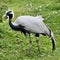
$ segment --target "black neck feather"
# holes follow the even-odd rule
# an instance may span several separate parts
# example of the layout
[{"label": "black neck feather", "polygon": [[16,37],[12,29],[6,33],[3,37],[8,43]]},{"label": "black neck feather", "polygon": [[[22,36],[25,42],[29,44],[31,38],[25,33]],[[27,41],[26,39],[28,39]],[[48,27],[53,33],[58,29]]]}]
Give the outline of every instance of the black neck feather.
[{"label": "black neck feather", "polygon": [[9,17],[9,23],[10,27],[14,30],[20,30],[20,27],[18,26],[13,25],[12,20],[13,19]]},{"label": "black neck feather", "polygon": [[24,29],[26,27],[21,25],[15,26],[12,22],[12,18],[9,17],[9,23],[10,27],[14,30],[16,30],[20,31],[24,33],[25,36],[27,32],[28,33],[30,32]]}]

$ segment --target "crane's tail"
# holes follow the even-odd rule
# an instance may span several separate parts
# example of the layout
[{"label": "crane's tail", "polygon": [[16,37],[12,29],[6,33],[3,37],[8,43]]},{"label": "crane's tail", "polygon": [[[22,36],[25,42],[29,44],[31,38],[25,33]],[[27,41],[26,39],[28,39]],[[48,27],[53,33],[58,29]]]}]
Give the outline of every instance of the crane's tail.
[{"label": "crane's tail", "polygon": [[53,46],[52,50],[55,50],[55,44],[56,44],[54,36],[52,30],[51,33],[50,37],[52,41],[52,48]]},{"label": "crane's tail", "polygon": [[46,25],[49,31],[48,37],[49,36],[52,42],[52,50],[55,50],[55,46],[56,44],[55,40],[54,35],[51,29]]}]

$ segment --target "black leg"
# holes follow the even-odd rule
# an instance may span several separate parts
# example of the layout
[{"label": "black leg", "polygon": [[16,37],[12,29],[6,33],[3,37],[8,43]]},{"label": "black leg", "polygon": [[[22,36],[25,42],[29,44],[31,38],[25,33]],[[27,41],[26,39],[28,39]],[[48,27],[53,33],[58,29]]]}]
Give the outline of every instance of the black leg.
[{"label": "black leg", "polygon": [[38,37],[36,37],[36,41],[39,53],[40,53],[40,49],[39,44]]},{"label": "black leg", "polygon": [[29,48],[31,51],[32,43],[32,42],[30,34],[29,35],[29,39],[30,37],[29,42]]},{"label": "black leg", "polygon": [[29,33],[29,35],[30,41],[29,39],[30,46],[32,44],[31,37]]}]

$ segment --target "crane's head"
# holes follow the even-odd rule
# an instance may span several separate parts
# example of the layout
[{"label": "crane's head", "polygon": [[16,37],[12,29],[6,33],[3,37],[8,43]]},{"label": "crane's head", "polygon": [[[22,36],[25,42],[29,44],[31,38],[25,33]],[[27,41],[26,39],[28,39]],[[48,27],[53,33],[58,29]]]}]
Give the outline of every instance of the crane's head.
[{"label": "crane's head", "polygon": [[11,19],[15,16],[14,15],[13,11],[9,10],[8,11],[7,10],[3,16],[4,18],[8,18]]}]

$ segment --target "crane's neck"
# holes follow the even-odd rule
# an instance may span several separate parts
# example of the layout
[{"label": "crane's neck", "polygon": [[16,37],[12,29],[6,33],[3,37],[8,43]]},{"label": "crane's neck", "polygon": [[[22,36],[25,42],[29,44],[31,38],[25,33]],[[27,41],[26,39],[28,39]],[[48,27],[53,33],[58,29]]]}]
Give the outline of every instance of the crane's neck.
[{"label": "crane's neck", "polygon": [[15,26],[12,22],[12,18],[10,16],[9,19],[9,24],[11,28],[15,30],[19,30],[20,29],[19,26]]}]

